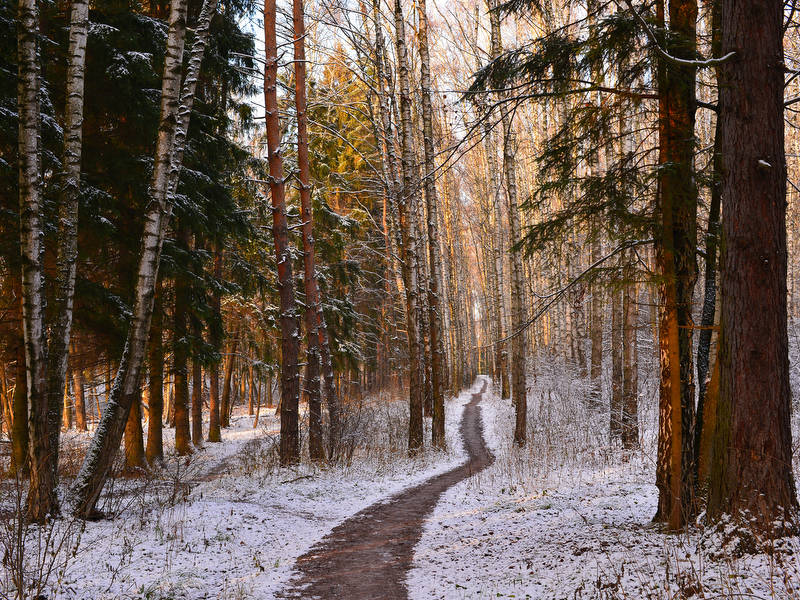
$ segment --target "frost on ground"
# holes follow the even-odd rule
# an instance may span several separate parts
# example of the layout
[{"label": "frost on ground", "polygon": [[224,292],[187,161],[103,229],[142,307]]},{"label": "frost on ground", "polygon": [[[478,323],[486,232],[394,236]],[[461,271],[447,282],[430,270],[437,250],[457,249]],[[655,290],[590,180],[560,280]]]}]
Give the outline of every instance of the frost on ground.
[{"label": "frost on ground", "polygon": [[[230,429],[223,430],[223,444],[209,444],[188,461],[171,456],[163,472],[146,480],[117,480],[105,508],[118,516],[110,520],[74,525],[62,553],[64,561],[53,573],[47,599],[236,599],[272,599],[289,578],[295,560],[341,521],[366,507],[463,462],[465,457],[457,429],[464,406],[470,399],[469,390],[446,404],[449,452],[429,452],[411,460],[406,454],[407,403],[380,399],[359,414],[359,423],[351,433],[360,438],[350,466],[320,468],[305,464],[289,469],[274,466],[277,418],[261,416],[263,427],[253,430],[251,417],[238,416]],[[80,444],[80,436],[72,436],[69,443]],[[73,558],[66,558],[77,547]]]},{"label": "frost on ground", "polygon": [[529,446],[521,451],[512,448],[513,410],[509,400],[501,401],[494,392],[486,394],[481,406],[485,437],[497,460],[488,470],[446,491],[428,522],[408,577],[409,597],[416,599],[472,599],[483,598],[578,599],[800,598],[800,540],[783,540],[784,552],[732,557],[713,534],[667,535],[651,524],[658,500],[655,485],[655,397],[642,399],[643,450],[624,455],[622,449],[610,449],[607,441],[609,412],[588,405],[584,380],[566,375],[570,371],[562,365],[539,373],[529,393]]}]

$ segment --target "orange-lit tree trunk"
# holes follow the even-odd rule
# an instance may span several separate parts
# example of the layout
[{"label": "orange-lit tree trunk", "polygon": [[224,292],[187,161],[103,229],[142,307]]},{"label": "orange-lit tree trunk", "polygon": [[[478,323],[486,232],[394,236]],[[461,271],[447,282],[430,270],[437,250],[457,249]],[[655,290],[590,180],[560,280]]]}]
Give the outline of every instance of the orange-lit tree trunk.
[{"label": "orange-lit tree trunk", "polygon": [[74,368],[72,373],[73,377],[73,383],[75,402],[75,426],[78,431],[87,431],[84,379],[82,370],[78,368]]},{"label": "orange-lit tree trunk", "polygon": [[[657,250],[662,279],[661,310],[661,366],[659,448],[657,471],[657,486],[659,490],[659,504],[656,519],[667,521],[671,528],[676,529],[683,526],[693,510],[694,470],[694,408],[695,402],[692,333],[692,295],[696,278],[696,230],[697,192],[694,175],[694,143],[696,66],[661,59],[658,66],[659,100],[659,187],[660,231],[657,237]],[[670,0],[669,5],[669,32],[665,46],[672,56],[691,60],[696,57],[697,0]],[[659,3],[659,22],[664,23],[663,4]]]},{"label": "orange-lit tree trunk", "polygon": [[286,213],[284,172],[281,151],[281,135],[277,91],[278,57],[276,26],[276,0],[264,0],[265,55],[264,84],[270,189],[273,220],[272,230],[277,264],[280,305],[281,357],[281,409],[280,462],[284,465],[299,462],[300,452],[299,425],[299,324],[296,311],[294,285]]}]

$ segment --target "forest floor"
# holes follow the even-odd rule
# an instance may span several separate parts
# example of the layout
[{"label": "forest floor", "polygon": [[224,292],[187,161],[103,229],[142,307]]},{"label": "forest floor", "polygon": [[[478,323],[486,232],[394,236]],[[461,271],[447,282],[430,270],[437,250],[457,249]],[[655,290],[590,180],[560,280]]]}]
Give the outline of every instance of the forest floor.
[{"label": "forest floor", "polygon": [[[654,398],[642,398],[642,449],[626,453],[607,444],[607,414],[586,404],[585,382],[554,367],[539,371],[529,392],[529,444],[521,451],[510,444],[514,410],[508,400],[501,400],[486,377],[446,404],[448,452],[426,452],[412,459],[405,454],[406,402],[382,397],[367,404],[353,430],[362,447],[349,466],[280,468],[274,463],[278,424],[276,416],[262,413],[258,429],[246,414],[236,415],[221,444],[208,444],[189,459],[168,455],[164,468],[142,478],[116,479],[105,496],[102,508],[111,518],[96,522],[58,521],[46,528],[28,527],[25,538],[30,578],[48,579],[46,599],[248,600],[287,597],[359,598],[464,599],[503,598],[556,599],[800,599],[800,539],[787,539],[772,553],[738,555],[717,532],[692,527],[689,533],[667,535],[651,523],[658,494],[653,484],[655,431]],[[366,574],[339,565],[322,584],[312,557],[346,548],[347,540],[361,539],[359,565],[374,560]],[[358,596],[334,587],[353,577],[387,583],[372,596]],[[463,466],[475,452],[478,423],[495,462],[480,458],[481,473]],[[65,457],[78,457],[89,436],[71,433],[65,439]],[[382,560],[391,565],[384,581],[374,575]],[[0,551],[12,532],[8,526],[0,532]],[[0,502],[14,502],[13,491],[6,487]],[[400,545],[387,547],[382,538],[402,538]],[[387,528],[408,526],[412,528],[394,536]],[[9,569],[0,582],[8,591]],[[486,383],[480,403],[472,402]]]},{"label": "forest floor", "polygon": [[[462,464],[466,456],[458,437],[462,413],[480,383],[446,403],[447,451],[428,451],[412,459],[406,455],[407,402],[376,398],[359,413],[356,427],[363,447],[349,466],[326,467],[303,464],[291,469],[276,467],[277,417],[262,413],[258,428],[253,428],[253,417],[235,414],[230,428],[223,430],[223,444],[207,444],[187,460],[169,453],[174,444],[165,428],[166,466],[142,478],[117,478],[107,489],[99,508],[111,518],[94,522],[60,520],[45,528],[28,527],[26,538],[29,574],[49,571],[46,599],[117,600],[133,599],[162,600],[238,600],[275,598],[290,578],[296,560],[339,524],[367,507]],[[87,444],[89,435],[70,432],[64,441],[64,456],[74,457],[75,465],[66,460],[66,471],[78,470],[80,452],[76,449]],[[0,532],[0,548],[10,545],[11,526]],[[10,589],[10,572],[3,569],[0,592]],[[0,503],[14,503],[13,490],[5,487]]]}]

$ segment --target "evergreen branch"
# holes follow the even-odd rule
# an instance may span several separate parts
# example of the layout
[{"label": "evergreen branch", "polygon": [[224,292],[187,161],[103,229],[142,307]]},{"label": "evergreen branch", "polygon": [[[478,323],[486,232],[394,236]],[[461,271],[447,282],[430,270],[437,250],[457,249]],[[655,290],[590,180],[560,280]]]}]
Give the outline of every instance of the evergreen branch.
[{"label": "evergreen branch", "polygon": [[[669,54],[660,44],[657,36],[645,19],[634,8],[630,0],[625,0],[625,3],[634,17],[642,26],[645,32],[650,39],[657,53],[664,59],[674,64],[682,66],[703,67],[715,66],[723,63],[733,57],[736,53],[732,51],[721,57],[696,60],[683,59]],[[619,0],[615,0],[619,7]]]}]

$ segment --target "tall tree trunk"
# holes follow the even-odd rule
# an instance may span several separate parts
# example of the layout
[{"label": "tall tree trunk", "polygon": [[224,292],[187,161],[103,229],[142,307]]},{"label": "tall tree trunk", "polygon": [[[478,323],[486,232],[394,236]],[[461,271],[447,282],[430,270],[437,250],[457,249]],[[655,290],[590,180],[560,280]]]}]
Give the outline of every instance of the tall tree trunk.
[{"label": "tall tree trunk", "polygon": [[176,145],[176,139],[185,140],[198,75],[208,37],[211,19],[216,9],[216,0],[205,0],[200,14],[182,93],[181,88],[182,62],[186,28],[186,0],[172,0],[162,87],[161,109],[153,175],[150,185],[151,208],[146,216],[137,279],[133,315],[121,361],[115,379],[113,390],[80,471],[71,489],[75,515],[86,517],[91,516],[119,446],[129,410],[135,396],[139,392],[141,371],[148,338],[162,245],[172,208],[171,178],[177,181],[177,171],[181,164],[183,148]]},{"label": "tall tree trunk", "polygon": [[721,298],[720,381],[717,424],[708,511],[714,519],[727,512],[737,519],[746,511],[749,523],[771,534],[786,534],[797,526],[797,499],[792,469],[791,396],[789,377],[787,319],[786,164],[784,144],[784,118],[783,5],[779,2],[764,3],[753,0],[722,0],[722,53],[735,52],[734,58],[722,64],[720,89],[721,153],[724,158],[722,193],[724,204]]},{"label": "tall tree trunk", "polygon": [[[174,412],[175,446],[176,452],[180,455],[191,454],[192,450],[190,446],[189,379],[188,355],[187,306],[190,301],[188,289],[184,281],[176,280],[175,287],[173,313],[173,333],[172,346],[173,362],[172,369],[174,381]],[[189,235],[187,230],[181,227],[177,234],[178,240],[181,245],[185,245]]]},{"label": "tall tree trunk", "polygon": [[[511,115],[504,104],[502,108],[503,136],[503,170],[505,178],[511,249],[511,328],[510,332],[512,356],[511,377],[511,391],[515,414],[514,442],[519,446],[525,445],[527,436],[527,388],[525,367],[526,363],[526,350],[527,304],[524,280],[524,268],[521,249],[513,247],[522,237],[517,191],[516,160],[517,145]],[[497,11],[496,0],[489,0],[491,56],[495,60],[502,52],[502,41],[500,25],[500,16]]]},{"label": "tall tree trunk", "polygon": [[[710,350],[714,325],[717,299],[717,254],[722,187],[721,171],[723,166],[723,158],[721,152],[722,133],[721,128],[721,120],[718,113],[715,125],[711,189],[711,199],[706,236],[704,298],[697,352],[697,368],[699,392],[698,397],[695,438],[696,468],[699,468],[699,455],[704,424],[706,396],[709,375]],[[710,0],[711,8],[712,54],[720,56],[721,44],[720,30],[721,24],[721,0]],[[718,66],[715,70],[718,82],[720,79],[720,70]]]},{"label": "tall tree trunk", "polygon": [[[209,381],[210,385],[209,398],[209,422],[208,441],[213,443],[221,442],[220,419],[219,361],[214,361],[209,368]],[[213,274],[215,279],[220,280],[222,275],[222,253],[218,241],[215,245]],[[222,324],[220,294],[214,290],[211,300],[211,306],[215,320],[219,320]],[[210,341],[215,352],[219,352],[221,347],[220,332],[217,327],[210,327]]]},{"label": "tall tree trunk", "polygon": [[85,70],[89,4],[88,0],[72,0],[67,61],[63,170],[60,193],[56,286],[54,313],[47,350],[48,356],[47,376],[48,380],[49,428],[53,481],[57,483],[58,475],[58,460],[61,418],[58,406],[64,394],[72,325],[76,272],[79,198],[82,148],[82,133],[84,102],[84,76]]},{"label": "tall tree trunk", "polygon": [[610,425],[609,429],[610,441],[614,443],[621,440],[623,428],[622,423],[623,399],[623,303],[621,290],[615,289],[611,291],[612,301],[612,318],[611,339],[612,369],[610,404]]},{"label": "tall tree trunk", "polygon": [[[662,278],[662,328],[662,374],[660,394],[660,435],[669,436],[659,440],[660,455],[657,483],[660,492],[658,519],[667,520],[672,530],[682,527],[693,511],[694,469],[694,412],[695,400],[692,337],[692,294],[696,278],[696,228],[697,194],[694,176],[694,133],[696,102],[695,95],[696,66],[661,59],[658,69],[659,91],[659,132],[660,148],[659,195],[661,219],[661,232],[657,241]],[[672,56],[692,60],[696,55],[697,0],[671,0],[669,4],[669,35],[665,45]],[[663,23],[663,5],[659,4],[659,21]]]},{"label": "tall tree trunk", "polygon": [[398,205],[399,218],[401,227],[403,255],[403,276],[406,294],[407,316],[407,328],[410,364],[409,435],[408,441],[410,454],[415,454],[423,445],[423,410],[424,376],[421,347],[420,317],[418,307],[419,298],[418,237],[415,208],[418,201],[418,180],[416,173],[413,144],[410,88],[408,59],[405,35],[405,23],[400,0],[394,0],[394,15],[400,91],[400,123],[402,158],[401,162],[403,178],[402,189],[402,198]]},{"label": "tall tree trunk", "polygon": [[141,417],[141,395],[133,400],[128,416],[124,433],[125,469],[128,473],[134,473],[146,467]]},{"label": "tall tree trunk", "polygon": [[77,431],[87,431],[86,406],[83,373],[81,369],[76,367],[72,370],[74,395],[75,401],[75,423]]},{"label": "tall tree trunk", "polygon": [[[191,400],[192,404],[191,411],[191,434],[192,442],[195,447],[202,447],[203,437],[202,427],[203,419],[203,398],[202,393],[203,389],[202,366],[198,360],[194,359],[192,362],[192,396]],[[200,336],[199,327],[195,335]]]},{"label": "tall tree trunk", "polygon": [[225,365],[222,394],[220,406],[220,425],[225,428],[230,426],[231,399],[233,370],[238,343],[239,331],[237,327],[229,347],[229,353]]},{"label": "tall tree trunk", "polygon": [[637,448],[639,444],[638,429],[638,382],[636,354],[637,340],[637,313],[638,301],[636,284],[626,285],[623,298],[623,316],[622,320],[623,332],[623,386],[622,409],[622,443],[624,448],[629,449]]},{"label": "tall tree trunk", "polygon": [[281,409],[280,462],[284,465],[299,462],[300,452],[299,425],[299,324],[296,312],[294,285],[286,215],[284,173],[281,152],[281,136],[277,89],[278,53],[276,31],[276,0],[265,0],[264,15],[266,65],[264,73],[264,82],[268,155],[273,221],[273,235],[278,273],[280,304],[281,356]]},{"label": "tall tree trunk", "polygon": [[428,23],[426,9],[426,0],[418,0],[417,5],[419,18],[418,39],[420,58],[420,75],[424,160],[425,169],[424,184],[428,224],[429,271],[428,306],[431,355],[432,444],[437,447],[445,447],[444,391],[446,378],[444,367],[445,363],[442,324],[442,312],[443,306],[441,302],[442,272],[438,223],[438,201],[435,180],[435,152],[433,138],[433,110],[431,96],[431,86],[430,63],[428,43]]},{"label": "tall tree trunk", "polygon": [[[20,243],[22,255],[22,301],[23,329],[27,374],[29,433],[30,483],[27,504],[28,518],[41,523],[58,508],[56,485],[57,454],[52,447],[50,432],[50,414],[47,391],[46,362],[47,356],[44,317],[43,244],[41,183],[40,114],[40,75],[38,41],[39,33],[39,13],[37,0],[19,0],[17,18],[19,144],[18,154],[19,166]],[[61,395],[57,397],[56,409],[60,415]]]},{"label": "tall tree trunk", "polygon": [[248,401],[248,416],[254,416],[254,384],[253,373],[252,358],[251,363],[247,369],[247,379]]},{"label": "tall tree trunk", "polygon": [[62,418],[60,419],[61,425],[66,432],[73,427],[73,420],[72,415],[73,411],[73,407],[69,391],[69,373],[67,373],[65,382],[62,388]]},{"label": "tall tree trunk", "polygon": [[[591,311],[590,324],[591,349],[590,358],[590,374],[592,402],[595,408],[600,406],[602,401],[602,370],[603,348],[603,329],[604,319],[602,289],[599,281],[594,281],[591,285],[591,298],[590,307]],[[596,226],[591,240],[591,260],[593,264],[601,259],[601,249],[600,228]]]},{"label": "tall tree trunk", "polygon": [[163,460],[163,423],[164,401],[163,393],[164,379],[164,358],[162,334],[163,317],[162,304],[162,284],[160,276],[156,284],[154,309],[147,356],[149,370],[148,401],[148,430],[146,450],[146,458],[151,464]]},{"label": "tall tree trunk", "polygon": [[19,335],[16,351],[15,376],[15,386],[12,401],[12,409],[13,417],[11,434],[12,444],[12,474],[20,477],[28,474],[29,462],[28,417],[27,374],[25,358],[24,340],[23,336]]}]

